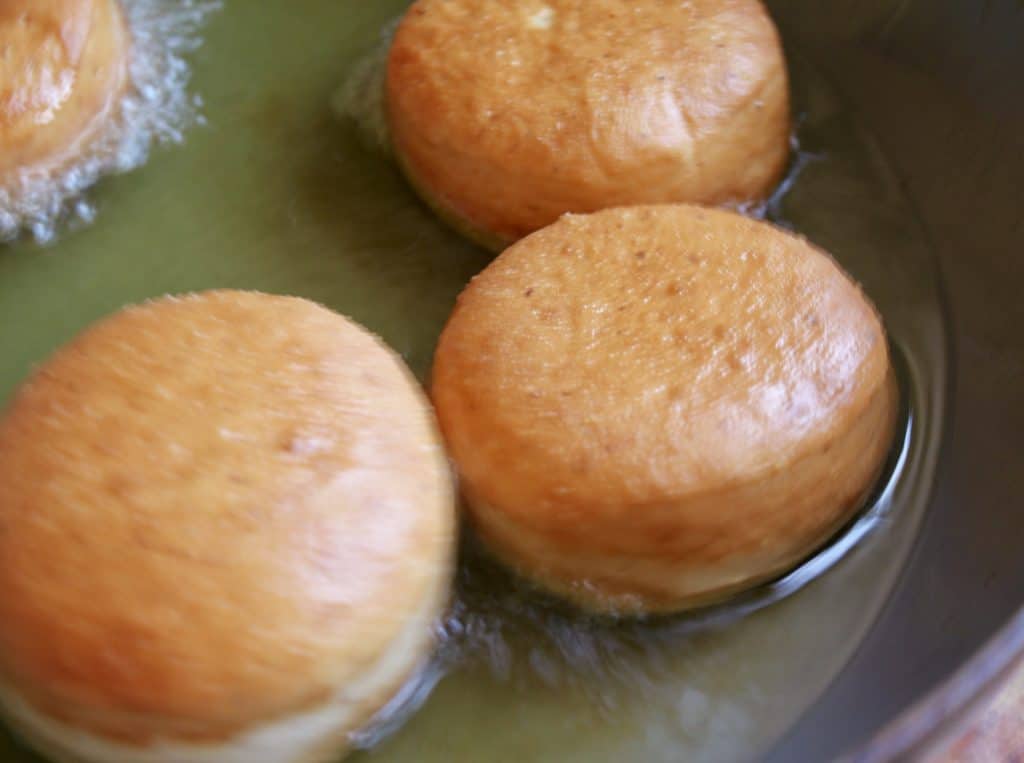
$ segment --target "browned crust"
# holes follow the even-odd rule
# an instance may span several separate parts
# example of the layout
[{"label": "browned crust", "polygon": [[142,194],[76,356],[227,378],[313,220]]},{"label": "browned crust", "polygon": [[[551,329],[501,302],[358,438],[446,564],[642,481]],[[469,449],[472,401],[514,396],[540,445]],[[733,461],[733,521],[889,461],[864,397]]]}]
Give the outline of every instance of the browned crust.
[{"label": "browned crust", "polygon": [[91,328],[59,352],[21,388],[0,426],[0,676],[56,719],[103,736],[140,744],[157,736],[185,741],[216,740],[317,705],[371,666],[403,626],[403,613],[416,611],[449,572],[455,530],[450,479],[429,408],[402,362],[373,337],[342,317],[304,300],[238,292],[214,292],[127,309]]},{"label": "browned crust", "polygon": [[[497,3],[486,0],[417,0],[401,22],[388,59],[387,109],[394,146],[407,173],[431,204],[478,238],[515,240],[556,220],[564,211],[585,212],[618,205],[683,201],[713,204],[762,198],[775,186],[787,162],[790,123],[787,72],[777,31],[759,0],[695,0],[683,4],[651,0],[529,0],[519,3]],[[549,8],[552,27],[539,30],[530,22]]]},{"label": "browned crust", "polygon": [[508,249],[465,290],[442,336],[434,362],[432,391],[440,422],[482,534],[523,572],[562,592],[619,608],[678,609],[776,573],[803,556],[843,522],[876,477],[891,445],[898,398],[883,328],[872,306],[833,260],[797,237],[729,212],[677,206],[610,210],[587,216],[570,216]]},{"label": "browned crust", "polygon": [[115,107],[117,99],[126,86],[130,51],[130,38],[119,0],[13,0],[0,4],[0,47],[5,48],[0,60],[0,186],[20,171],[45,169],[65,162],[89,139]]}]

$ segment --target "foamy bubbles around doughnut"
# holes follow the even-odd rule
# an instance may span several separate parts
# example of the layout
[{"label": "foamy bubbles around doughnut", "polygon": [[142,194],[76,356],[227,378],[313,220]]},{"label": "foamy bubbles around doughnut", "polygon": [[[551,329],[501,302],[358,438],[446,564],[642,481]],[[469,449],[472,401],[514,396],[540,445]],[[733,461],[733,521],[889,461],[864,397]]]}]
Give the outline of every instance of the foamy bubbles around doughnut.
[{"label": "foamy bubbles around doughnut", "polygon": [[362,140],[370,147],[387,155],[391,155],[391,142],[386,113],[386,93],[385,84],[388,54],[400,21],[397,17],[382,28],[376,44],[354,63],[332,100],[332,108],[338,117],[355,125]]},{"label": "foamy bubbles around doughnut", "polygon": [[10,185],[0,188],[0,243],[28,235],[43,244],[53,242],[65,224],[75,226],[93,221],[96,207],[83,193],[104,175],[129,172],[145,163],[153,145],[182,143],[186,129],[202,122],[200,98],[187,90],[191,73],[185,56],[200,45],[199,30],[208,16],[222,5],[218,0],[121,0],[132,38],[128,88],[110,117],[73,162],[57,170],[52,168],[28,169],[18,173]]}]

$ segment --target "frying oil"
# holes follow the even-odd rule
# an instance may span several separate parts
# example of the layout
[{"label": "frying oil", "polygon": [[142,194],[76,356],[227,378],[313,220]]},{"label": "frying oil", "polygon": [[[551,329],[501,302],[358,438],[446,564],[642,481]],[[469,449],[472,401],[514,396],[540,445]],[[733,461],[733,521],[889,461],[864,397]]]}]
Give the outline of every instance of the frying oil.
[{"label": "frying oil", "polygon": [[[886,479],[862,517],[831,549],[795,575],[701,617],[618,624],[581,617],[520,587],[467,540],[452,613],[444,624],[439,656],[393,705],[379,726],[356,737],[358,763],[705,761],[748,760],[765,750],[810,707],[851,657],[895,583],[924,511],[940,434],[946,365],[945,330],[933,259],[908,199],[840,96],[791,52],[799,150],[784,190],[759,212],[828,249],[864,287],[882,312],[901,370],[906,423]],[[91,321],[124,305],[160,294],[226,286],[306,296],[350,316],[385,338],[425,379],[438,335],[459,291],[492,257],[448,230],[415,198],[388,155],[381,119],[379,45],[376,68],[361,59],[405,1],[308,0],[300,11],[288,0],[228,3],[205,30],[206,44],[193,58],[193,88],[204,96],[207,127],[189,132],[184,147],[155,155],[143,170],[104,182],[96,198],[105,210],[87,230],[61,239],[52,258],[27,245],[8,247],[0,257],[0,399],[6,398],[31,366]],[[0,760],[32,760],[25,754],[0,738]],[[340,99],[337,88],[358,66],[361,79]]]}]

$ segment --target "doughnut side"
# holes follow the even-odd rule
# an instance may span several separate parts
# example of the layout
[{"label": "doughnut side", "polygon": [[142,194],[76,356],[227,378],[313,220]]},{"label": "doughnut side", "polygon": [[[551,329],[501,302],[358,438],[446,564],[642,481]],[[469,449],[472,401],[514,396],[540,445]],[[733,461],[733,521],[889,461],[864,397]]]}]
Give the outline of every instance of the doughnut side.
[{"label": "doughnut side", "polygon": [[56,763],[328,763],[339,758],[348,746],[349,736],[370,721],[407,680],[414,679],[434,640],[436,622],[447,602],[447,576],[441,575],[433,589],[423,599],[420,609],[408,616],[404,627],[375,663],[316,707],[253,726],[223,740],[206,743],[177,742],[172,739],[162,739],[146,745],[135,745],[106,738],[52,719],[32,705],[10,684],[0,684],[0,706],[7,721],[19,736]]},{"label": "doughnut side", "polygon": [[[471,524],[490,550],[519,575],[589,611],[620,615],[669,614],[721,602],[736,593],[774,579],[812,555],[857,513],[875,486],[888,455],[897,417],[898,393],[894,378],[890,374],[872,395],[865,409],[850,413],[850,428],[834,440],[817,446],[791,466],[772,475],[708,493],[663,500],[658,506],[619,506],[616,512],[621,521],[601,527],[601,537],[575,538],[570,530],[551,534],[465,491]],[[624,553],[616,547],[626,539],[649,550],[645,553]],[[580,505],[579,512],[585,517],[588,507]]]}]

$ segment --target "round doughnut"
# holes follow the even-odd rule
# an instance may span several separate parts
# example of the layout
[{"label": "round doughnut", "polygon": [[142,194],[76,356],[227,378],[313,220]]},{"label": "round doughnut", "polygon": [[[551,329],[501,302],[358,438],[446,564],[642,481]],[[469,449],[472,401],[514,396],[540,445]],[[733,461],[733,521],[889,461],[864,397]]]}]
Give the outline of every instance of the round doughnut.
[{"label": "round doughnut", "polygon": [[790,113],[786,66],[777,30],[760,0],[526,0],[517,3],[486,0],[416,0],[401,21],[390,51],[386,81],[388,120],[395,153],[415,189],[442,217],[479,242],[498,249],[552,222],[565,212],[588,212],[619,205],[683,202],[718,204],[756,200],[769,194],[783,173],[789,153]]},{"label": "round doughnut", "polygon": [[119,0],[5,0],[0,6],[0,182],[0,188],[13,182],[20,173],[53,169],[73,159],[110,114],[127,83],[130,38]]},{"label": "round doughnut", "polygon": [[425,397],[400,360],[361,327],[326,309],[300,299],[227,291],[160,300],[124,310],[88,329],[39,369],[18,391],[0,423],[0,707],[13,728],[49,759],[95,763],[293,763],[334,759],[352,733],[374,716],[430,655],[437,619],[447,601],[454,555],[455,515],[450,471]]},{"label": "round doughnut", "polygon": [[625,614],[674,612],[714,602],[778,575],[807,557],[849,520],[877,479],[891,446],[898,409],[897,390],[882,323],[868,299],[831,258],[798,237],[731,212],[681,205],[610,209],[589,215],[570,215],[519,242],[501,255],[464,290],[438,344],[431,392],[476,530],[495,554],[524,576],[588,609]]}]

